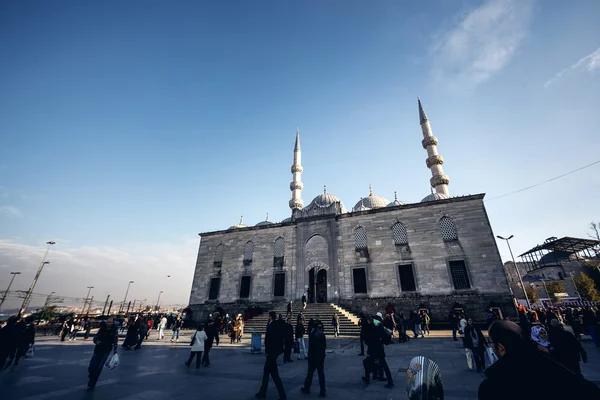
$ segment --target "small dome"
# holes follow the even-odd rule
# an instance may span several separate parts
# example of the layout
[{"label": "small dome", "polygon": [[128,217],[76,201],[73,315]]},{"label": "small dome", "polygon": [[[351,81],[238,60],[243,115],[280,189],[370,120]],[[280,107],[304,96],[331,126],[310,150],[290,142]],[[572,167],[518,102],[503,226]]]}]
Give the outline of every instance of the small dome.
[{"label": "small dome", "polygon": [[387,207],[392,207],[397,206],[404,205],[407,203],[398,200],[396,191],[395,190],[394,195],[395,200],[387,205]]},{"label": "small dome", "polygon": [[239,223],[230,227],[229,230],[244,228],[248,227],[246,226],[248,225],[243,224],[243,216],[242,216]]},{"label": "small dome", "polygon": [[424,198],[423,198],[421,202],[427,202],[445,199],[447,199],[450,197],[448,196],[443,194],[439,194],[439,193],[434,192],[432,193]]},{"label": "small dome", "polygon": [[292,218],[290,217],[288,218],[287,218],[281,221],[281,223],[288,223],[292,221]]},{"label": "small dome", "polygon": [[386,207],[390,202],[386,199],[382,197],[373,195],[371,186],[369,186],[370,190],[369,196],[361,199],[359,202],[357,202],[352,211],[363,211],[364,208],[369,209],[373,209]]},{"label": "small dome", "polygon": [[342,213],[348,212],[340,199],[333,195],[326,192],[326,188],[324,188],[324,193],[319,195],[314,198],[307,208],[309,209],[315,207],[321,208],[325,208],[330,206],[336,202],[340,202],[341,205]]},{"label": "small dome", "polygon": [[274,224],[268,220],[268,214],[267,212],[266,218],[265,220],[260,222],[255,225],[256,226],[262,226]]}]

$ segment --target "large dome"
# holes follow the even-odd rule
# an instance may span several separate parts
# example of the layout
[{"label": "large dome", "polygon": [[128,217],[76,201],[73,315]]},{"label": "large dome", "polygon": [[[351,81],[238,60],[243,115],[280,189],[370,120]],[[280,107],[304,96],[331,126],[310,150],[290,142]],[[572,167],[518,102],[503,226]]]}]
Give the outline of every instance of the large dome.
[{"label": "large dome", "polygon": [[405,205],[406,203],[397,199],[397,194],[395,190],[394,195],[394,201],[393,201],[388,204],[387,203],[387,207],[392,207],[396,206]]},{"label": "large dome", "polygon": [[317,196],[313,199],[307,208],[308,209],[315,207],[321,208],[325,208],[330,206],[336,202],[340,202],[342,213],[348,212],[347,211],[344,206],[342,201],[334,195],[327,193],[325,187],[324,193]]},{"label": "large dome", "polygon": [[372,190],[370,185],[370,192],[368,197],[362,198],[356,204],[353,209],[353,211],[362,211],[366,209],[373,209],[385,207],[391,202],[383,197],[373,195]]},{"label": "large dome", "polygon": [[445,199],[447,199],[450,197],[449,196],[442,194],[434,192],[432,193],[424,198],[423,198],[421,202],[427,202]]}]

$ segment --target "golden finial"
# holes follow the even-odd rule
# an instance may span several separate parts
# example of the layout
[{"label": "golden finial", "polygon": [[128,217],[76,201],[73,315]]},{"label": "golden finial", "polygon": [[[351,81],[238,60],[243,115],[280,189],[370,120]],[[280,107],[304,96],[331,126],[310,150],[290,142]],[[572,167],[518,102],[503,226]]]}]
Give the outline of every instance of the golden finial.
[{"label": "golden finial", "polygon": [[240,218],[240,220],[239,224],[241,225],[243,222],[243,214]]},{"label": "golden finial", "polygon": [[268,221],[268,217],[269,215],[267,212],[265,221]]},{"label": "golden finial", "polygon": [[324,194],[327,194],[326,187],[326,185],[324,185]]},{"label": "golden finial", "polygon": [[369,188],[369,192],[370,190],[369,196],[373,196],[372,190],[372,186],[370,183]]},{"label": "golden finial", "polygon": [[398,192],[394,191],[394,197],[395,201],[398,201],[397,197],[397,193]]}]

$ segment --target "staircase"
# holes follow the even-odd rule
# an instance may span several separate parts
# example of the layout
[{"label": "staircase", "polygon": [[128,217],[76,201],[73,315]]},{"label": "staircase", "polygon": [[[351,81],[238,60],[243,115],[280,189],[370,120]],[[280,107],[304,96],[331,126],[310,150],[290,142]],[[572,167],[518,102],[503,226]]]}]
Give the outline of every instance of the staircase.
[{"label": "staircase", "polygon": [[[315,319],[319,317],[325,328],[325,334],[329,337],[333,337],[334,333],[334,329],[331,323],[334,314],[338,315],[340,323],[340,336],[360,337],[360,330],[357,324],[358,318],[340,307],[336,305],[325,303],[308,304],[303,313],[307,325],[311,318]],[[244,334],[249,334],[254,331],[265,335],[266,327],[268,320],[268,311],[263,314],[252,318],[245,322],[244,330]],[[285,318],[287,307],[288,305],[284,304],[277,307],[273,310],[279,315],[280,314]],[[293,313],[292,322],[295,327],[298,312],[302,311],[302,308],[297,308],[295,304]]]}]

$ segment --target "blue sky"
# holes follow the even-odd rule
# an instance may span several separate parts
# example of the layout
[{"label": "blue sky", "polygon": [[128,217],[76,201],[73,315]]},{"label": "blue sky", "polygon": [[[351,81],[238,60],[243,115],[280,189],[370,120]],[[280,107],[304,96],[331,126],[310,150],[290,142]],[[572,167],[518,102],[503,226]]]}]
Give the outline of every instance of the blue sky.
[{"label": "blue sky", "polygon": [[[596,1],[440,1],[217,2],[80,2],[56,1],[2,2],[0,11],[0,286],[6,285],[11,270],[22,270],[14,289],[26,289],[42,257],[47,239],[57,241],[36,292],[83,296],[92,279],[96,296],[123,296],[128,279],[136,280],[130,296],[149,299],[164,290],[165,302],[187,302],[198,244],[198,232],[228,228],[243,216],[247,224],[287,218],[295,129],[300,126],[303,155],[304,204],[321,192],[324,184],[349,207],[368,194],[369,183],[377,195],[416,203],[430,192],[416,102],[420,95],[443,154],[452,196],[485,192],[488,199],[543,181],[600,159],[598,139],[600,120],[600,4]],[[518,254],[551,236],[586,236],[588,222],[600,219],[596,205],[600,200],[600,164],[531,190],[486,203],[495,234],[514,235],[513,247]],[[503,243],[499,243],[503,258],[508,256]]]}]

